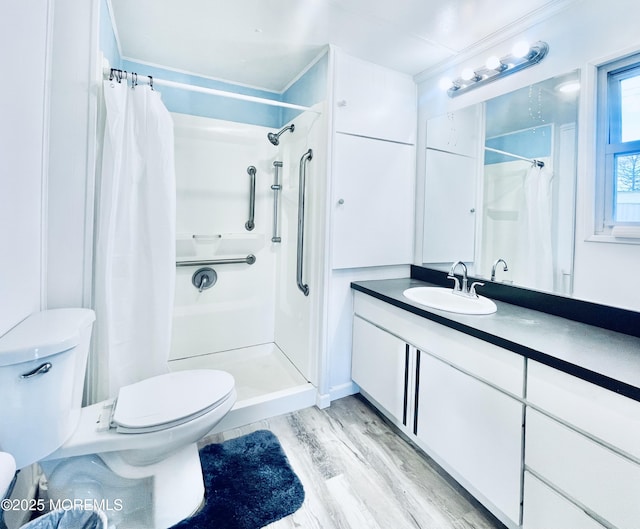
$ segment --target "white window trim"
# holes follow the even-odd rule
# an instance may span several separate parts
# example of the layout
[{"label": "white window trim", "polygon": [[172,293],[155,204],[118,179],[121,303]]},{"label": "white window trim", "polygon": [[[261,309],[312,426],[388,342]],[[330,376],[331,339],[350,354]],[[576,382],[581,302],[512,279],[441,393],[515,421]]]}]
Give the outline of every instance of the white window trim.
[{"label": "white window trim", "polygon": [[[628,65],[640,63],[640,53],[637,49],[633,52],[617,57],[613,57],[594,65],[595,77],[596,97],[591,100],[595,103],[596,121],[596,152],[594,163],[595,171],[594,230],[593,235],[587,238],[588,241],[609,242],[628,244],[640,244],[640,223],[613,223],[613,179],[611,158],[614,154],[608,143],[609,123],[610,116],[608,101],[608,72],[622,68]],[[600,68],[605,67],[610,63],[615,63],[610,69],[606,70],[607,74],[601,75]]]}]

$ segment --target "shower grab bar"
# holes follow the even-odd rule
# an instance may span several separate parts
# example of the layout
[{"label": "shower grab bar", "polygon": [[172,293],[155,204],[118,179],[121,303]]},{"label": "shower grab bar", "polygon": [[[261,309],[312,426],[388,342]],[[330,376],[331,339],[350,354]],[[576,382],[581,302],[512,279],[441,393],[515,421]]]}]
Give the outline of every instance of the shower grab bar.
[{"label": "shower grab bar", "polygon": [[274,192],[273,224],[273,235],[271,241],[275,243],[281,243],[281,238],[278,234],[278,212],[279,192],[282,188],[279,182],[279,168],[283,167],[283,161],[274,161],[273,165],[275,169],[274,184],[270,187]]},{"label": "shower grab bar", "polygon": [[302,276],[303,270],[304,217],[305,187],[307,162],[312,159],[313,155],[312,148],[305,152],[300,159],[299,172],[299,187],[298,210],[298,222],[297,245],[297,263],[296,276],[298,288],[302,291],[305,296],[309,296],[309,288],[308,284],[304,284]]},{"label": "shower grab bar", "polygon": [[222,259],[208,260],[186,261],[176,261],[176,267],[197,266],[215,265],[226,264],[246,264],[251,265],[256,262],[256,258],[254,254],[250,254],[243,258],[234,258]]},{"label": "shower grab bar", "polygon": [[247,173],[251,176],[250,187],[249,210],[249,218],[245,225],[246,230],[250,231],[254,229],[255,225],[254,218],[255,220],[255,197],[256,175],[256,170],[255,166],[250,165],[247,169]]}]

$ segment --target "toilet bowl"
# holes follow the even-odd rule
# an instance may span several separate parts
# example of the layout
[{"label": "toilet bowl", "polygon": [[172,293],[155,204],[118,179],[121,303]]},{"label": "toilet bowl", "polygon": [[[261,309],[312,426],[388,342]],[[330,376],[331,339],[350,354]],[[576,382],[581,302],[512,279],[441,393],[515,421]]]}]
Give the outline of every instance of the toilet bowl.
[{"label": "toilet bowl", "polygon": [[[89,309],[57,309],[34,314],[0,338],[0,423],[13,426],[0,429],[0,449],[14,455],[18,469],[39,461],[48,479],[48,493],[55,501],[94,500],[117,509],[126,528],[128,508],[146,522],[135,527],[167,528],[197,511],[203,499],[204,487],[197,443],[229,412],[236,400],[233,376],[225,372],[213,370],[181,371],[159,375],[121,388],[118,397],[82,408],[81,400],[91,329],[96,315]],[[132,495],[128,499],[116,497],[128,487]],[[140,504],[144,502],[148,512],[140,514]],[[103,464],[97,464],[95,454]]]}]

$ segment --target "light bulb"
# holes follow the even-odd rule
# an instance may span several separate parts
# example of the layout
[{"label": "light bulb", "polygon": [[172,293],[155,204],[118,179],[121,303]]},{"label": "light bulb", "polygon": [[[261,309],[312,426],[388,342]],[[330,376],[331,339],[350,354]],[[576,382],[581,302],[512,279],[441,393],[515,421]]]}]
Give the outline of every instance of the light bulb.
[{"label": "light bulb", "polygon": [[525,41],[520,41],[515,43],[512,49],[512,55],[518,58],[522,58],[528,55],[530,51],[530,45]]},{"label": "light bulb", "polygon": [[497,70],[501,68],[502,64],[498,57],[496,56],[490,56],[487,60],[485,65],[487,69],[492,70]]},{"label": "light bulb", "polygon": [[473,69],[469,68],[466,68],[462,70],[461,74],[461,78],[466,81],[469,81],[475,78],[475,73]]},{"label": "light bulb", "polygon": [[560,84],[555,87],[555,90],[559,91],[559,92],[567,94],[574,93],[580,90],[580,82],[577,80],[573,80],[571,81],[567,81]]}]

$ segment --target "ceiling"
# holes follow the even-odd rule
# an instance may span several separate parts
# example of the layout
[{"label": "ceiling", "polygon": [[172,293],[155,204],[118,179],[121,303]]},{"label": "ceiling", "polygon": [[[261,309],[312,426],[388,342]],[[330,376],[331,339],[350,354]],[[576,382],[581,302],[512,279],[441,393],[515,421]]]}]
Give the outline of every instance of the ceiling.
[{"label": "ceiling", "polygon": [[122,55],[126,58],[254,87],[280,92],[330,43],[352,55],[412,75],[422,72],[482,44],[504,30],[531,17],[555,10],[571,0],[323,0],[109,0]]}]

